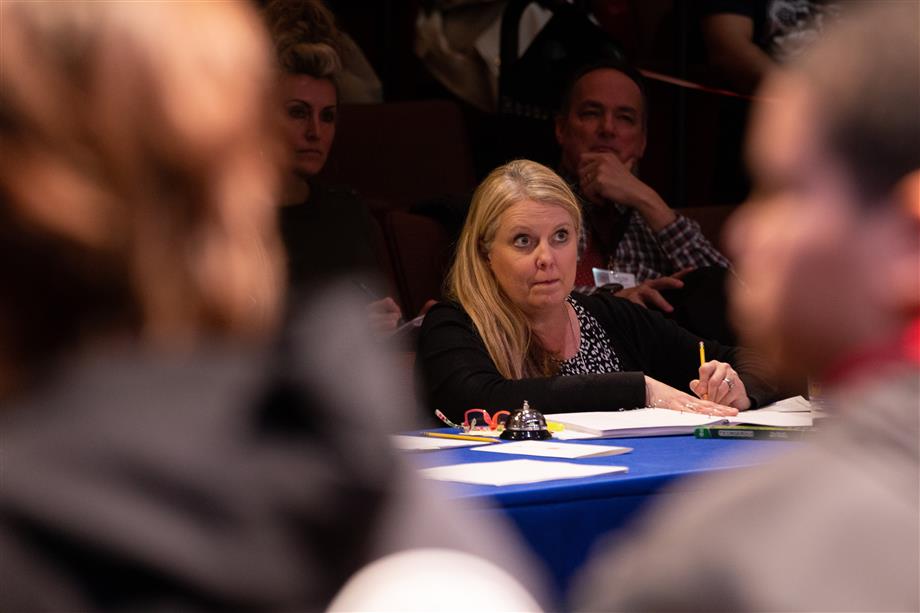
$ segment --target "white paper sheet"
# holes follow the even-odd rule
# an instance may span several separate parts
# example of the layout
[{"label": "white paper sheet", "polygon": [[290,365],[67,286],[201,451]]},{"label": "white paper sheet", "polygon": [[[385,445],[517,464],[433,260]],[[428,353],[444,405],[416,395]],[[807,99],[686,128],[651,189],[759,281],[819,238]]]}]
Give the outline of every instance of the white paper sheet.
[{"label": "white paper sheet", "polygon": [[765,406],[761,410],[767,410],[779,412],[812,412],[813,406],[810,401],[800,395],[793,397],[787,398]]},{"label": "white paper sheet", "polygon": [[551,440],[525,440],[477,448],[473,450],[486,452],[572,459],[576,458],[595,457],[624,454],[630,452],[632,448],[619,446],[597,445],[555,442]]},{"label": "white paper sheet", "polygon": [[736,416],[726,419],[731,424],[743,424],[763,426],[782,427],[811,427],[813,424],[812,412],[789,412],[764,409],[741,412]]},{"label": "white paper sheet", "polygon": [[624,466],[608,466],[586,465],[563,462],[554,462],[524,459],[503,461],[461,464],[428,468],[418,471],[426,478],[475,484],[496,486],[531,483],[563,479],[580,478],[605,474],[626,473],[629,469]]}]

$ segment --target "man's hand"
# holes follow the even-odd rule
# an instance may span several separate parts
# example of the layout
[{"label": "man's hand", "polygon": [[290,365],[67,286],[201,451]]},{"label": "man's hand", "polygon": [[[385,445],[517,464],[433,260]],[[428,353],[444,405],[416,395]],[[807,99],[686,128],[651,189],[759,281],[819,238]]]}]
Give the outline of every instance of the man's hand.
[{"label": "man's hand", "polygon": [[654,231],[658,231],[674,221],[676,215],[658,195],[655,191],[636,177],[634,172],[638,159],[631,158],[623,162],[613,153],[583,153],[578,169],[579,185],[584,196],[593,203],[598,205],[613,202],[634,208],[643,216],[648,224]]},{"label": "man's hand", "polygon": [[674,312],[673,306],[667,302],[660,292],[662,290],[683,288],[684,284],[681,278],[694,269],[692,268],[685,268],[670,276],[647,280],[634,287],[621,290],[614,295],[631,301],[646,308],[655,307],[666,313]]}]

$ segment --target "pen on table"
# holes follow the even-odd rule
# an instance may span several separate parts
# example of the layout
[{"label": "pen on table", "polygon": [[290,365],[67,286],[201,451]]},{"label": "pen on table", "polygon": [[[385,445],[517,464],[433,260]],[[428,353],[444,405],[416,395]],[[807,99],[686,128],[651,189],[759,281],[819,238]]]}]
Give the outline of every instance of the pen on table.
[{"label": "pen on table", "polygon": [[431,437],[462,440],[490,443],[496,443],[500,441],[496,438],[465,435],[435,432],[424,432],[423,435]]},{"label": "pen on table", "polygon": [[[704,342],[699,340],[699,349],[700,365],[701,367],[706,363],[705,349]],[[704,393],[701,398],[704,400],[708,400],[708,393]]]}]

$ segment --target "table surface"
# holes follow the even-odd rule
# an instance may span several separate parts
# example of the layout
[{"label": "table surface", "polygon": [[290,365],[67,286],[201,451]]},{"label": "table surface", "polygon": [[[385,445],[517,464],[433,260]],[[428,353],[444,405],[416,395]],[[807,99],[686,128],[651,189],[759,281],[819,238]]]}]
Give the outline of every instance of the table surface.
[{"label": "table surface", "polygon": [[[536,504],[609,495],[614,492],[620,495],[652,493],[666,483],[680,477],[756,465],[797,445],[795,442],[758,440],[698,439],[692,436],[665,436],[630,438],[575,440],[566,442],[628,447],[634,449],[628,454],[577,459],[549,458],[507,454],[492,454],[475,451],[473,447],[448,449],[413,454],[412,463],[419,467],[423,467],[517,459],[526,459],[596,465],[626,465],[629,469],[628,473],[505,486],[474,485],[458,483],[450,483],[457,497],[490,497],[506,507],[521,504]],[[439,429],[438,432],[456,432],[450,429]]]},{"label": "table surface", "polygon": [[472,498],[494,510],[499,509],[511,518],[532,550],[546,565],[554,582],[556,596],[564,598],[573,575],[584,562],[598,538],[626,527],[642,508],[660,498],[664,487],[696,488],[698,482],[684,477],[745,468],[761,464],[796,447],[799,443],[786,441],[697,439],[692,436],[656,437],[584,440],[571,442],[631,447],[633,451],[627,454],[578,459],[564,459],[477,452],[468,447],[410,454],[413,465],[422,467],[526,458],[537,460],[572,462],[580,464],[628,466],[629,473],[504,486],[492,486],[450,483],[450,490],[457,498]]}]

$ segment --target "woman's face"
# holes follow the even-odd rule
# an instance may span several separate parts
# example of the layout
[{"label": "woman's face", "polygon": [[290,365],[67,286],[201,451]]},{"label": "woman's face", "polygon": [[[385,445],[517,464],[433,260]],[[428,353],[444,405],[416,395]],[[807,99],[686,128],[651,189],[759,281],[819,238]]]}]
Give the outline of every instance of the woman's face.
[{"label": "woman's face", "polygon": [[335,136],[337,108],[337,96],[334,84],[328,79],[319,79],[303,74],[293,75],[287,74],[282,77],[281,88],[284,106],[284,129],[291,156],[291,172],[304,178],[309,178],[318,174],[325,164]]},{"label": "woman's face", "polygon": [[498,284],[513,303],[528,315],[534,315],[543,310],[560,305],[573,289],[577,259],[577,239],[574,221],[567,210],[557,205],[525,200],[512,205],[501,217],[495,237],[487,256],[489,264]]}]

